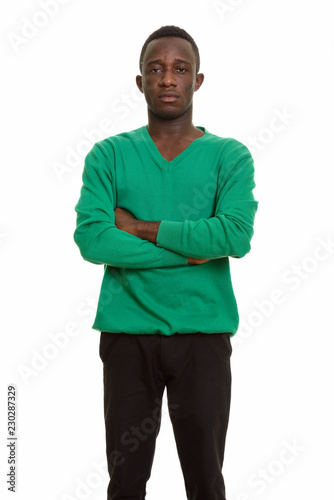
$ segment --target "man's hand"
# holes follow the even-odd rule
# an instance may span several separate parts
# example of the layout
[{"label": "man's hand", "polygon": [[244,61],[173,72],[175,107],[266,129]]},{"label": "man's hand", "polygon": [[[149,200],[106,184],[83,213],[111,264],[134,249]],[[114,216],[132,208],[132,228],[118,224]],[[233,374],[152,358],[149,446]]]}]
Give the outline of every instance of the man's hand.
[{"label": "man's hand", "polygon": [[192,258],[188,258],[188,264],[194,264],[199,265],[197,264],[202,264],[211,260],[212,259],[204,259]]},{"label": "man's hand", "polygon": [[[115,224],[118,229],[122,230],[140,238],[145,239],[156,244],[156,238],[159,227],[161,221],[157,222],[140,220],[137,219],[124,209],[120,208],[116,208],[114,211],[115,217]],[[195,265],[202,264],[212,259],[208,259],[188,258],[188,264],[193,264]]]}]

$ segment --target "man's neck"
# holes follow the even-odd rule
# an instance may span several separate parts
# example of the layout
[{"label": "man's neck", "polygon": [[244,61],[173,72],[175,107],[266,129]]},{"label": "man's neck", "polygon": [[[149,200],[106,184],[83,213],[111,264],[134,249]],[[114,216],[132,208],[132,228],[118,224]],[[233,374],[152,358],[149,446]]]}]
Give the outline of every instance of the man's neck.
[{"label": "man's neck", "polygon": [[200,134],[199,128],[195,127],[192,121],[192,112],[186,113],[182,116],[173,120],[167,120],[156,116],[148,110],[148,131],[153,140],[169,140],[173,139],[175,140],[185,138],[183,139],[191,138]]}]

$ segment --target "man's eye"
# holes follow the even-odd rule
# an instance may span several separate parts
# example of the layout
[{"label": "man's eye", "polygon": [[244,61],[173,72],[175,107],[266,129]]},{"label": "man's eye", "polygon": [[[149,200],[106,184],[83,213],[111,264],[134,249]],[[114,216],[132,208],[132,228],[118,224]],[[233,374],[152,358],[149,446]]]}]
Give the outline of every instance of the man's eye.
[{"label": "man's eye", "polygon": [[186,72],[187,71],[186,68],[177,68],[178,71],[182,73]]},{"label": "man's eye", "polygon": [[150,71],[154,73],[158,73],[156,72],[160,71],[160,68],[152,68]]}]

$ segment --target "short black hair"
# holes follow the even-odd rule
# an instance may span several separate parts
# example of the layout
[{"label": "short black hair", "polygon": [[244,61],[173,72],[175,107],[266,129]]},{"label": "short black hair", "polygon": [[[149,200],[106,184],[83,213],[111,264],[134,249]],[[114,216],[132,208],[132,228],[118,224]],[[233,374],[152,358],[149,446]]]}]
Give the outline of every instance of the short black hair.
[{"label": "short black hair", "polygon": [[177,37],[182,38],[190,42],[193,48],[195,54],[196,62],[196,73],[198,73],[200,66],[200,59],[199,50],[193,38],[183,29],[173,25],[168,25],[160,28],[152,33],[146,40],[142,48],[140,56],[139,63],[140,72],[142,72],[142,65],[144,56],[147,46],[151,41],[159,38],[168,37]]}]

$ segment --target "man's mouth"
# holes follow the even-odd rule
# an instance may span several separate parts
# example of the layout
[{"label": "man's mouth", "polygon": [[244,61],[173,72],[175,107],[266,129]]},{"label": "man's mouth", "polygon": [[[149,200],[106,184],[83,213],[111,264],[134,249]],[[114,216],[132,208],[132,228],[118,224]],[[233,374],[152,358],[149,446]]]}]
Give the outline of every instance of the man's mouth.
[{"label": "man's mouth", "polygon": [[179,96],[177,94],[173,93],[167,93],[163,94],[160,94],[162,95],[158,96],[161,101],[163,102],[167,102],[167,103],[171,102],[175,102],[178,98]]}]

